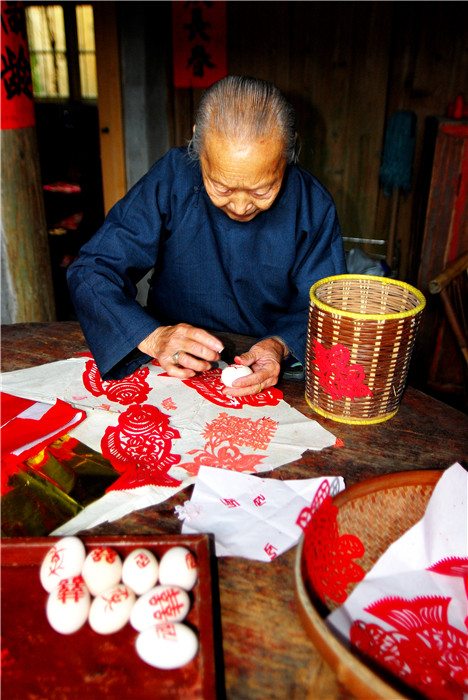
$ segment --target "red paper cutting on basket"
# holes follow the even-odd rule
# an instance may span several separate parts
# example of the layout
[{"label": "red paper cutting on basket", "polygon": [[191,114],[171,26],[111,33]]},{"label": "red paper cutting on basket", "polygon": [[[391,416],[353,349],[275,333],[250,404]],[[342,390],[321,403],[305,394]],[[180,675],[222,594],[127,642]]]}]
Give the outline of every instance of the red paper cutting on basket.
[{"label": "red paper cutting on basket", "polygon": [[181,457],[172,453],[172,439],[181,437],[179,432],[169,426],[169,418],[155,407],[150,405],[132,405],[123,413],[119,415],[118,427],[107,427],[101,442],[102,453],[121,474],[123,475],[106,490],[122,490],[150,484],[157,486],[177,486],[181,483],[167,474],[170,468],[179,462]]},{"label": "red paper cutting on basket", "polygon": [[314,338],[315,364],[318,370],[313,373],[319,377],[319,382],[323,389],[335,399],[348,398],[352,400],[358,397],[372,396],[372,392],[364,383],[365,373],[361,365],[357,364],[350,365],[350,351],[339,343],[327,350]]},{"label": "red paper cutting on basket", "polygon": [[316,494],[310,508],[304,508],[299,515],[297,523],[304,531],[304,558],[308,580],[324,604],[327,598],[339,603],[345,602],[348,594],[347,590],[348,584],[362,580],[366,572],[353,560],[363,556],[365,552],[364,546],[357,536],[349,534],[339,535],[337,521],[338,508],[333,504],[328,481],[324,481],[321,485]]}]

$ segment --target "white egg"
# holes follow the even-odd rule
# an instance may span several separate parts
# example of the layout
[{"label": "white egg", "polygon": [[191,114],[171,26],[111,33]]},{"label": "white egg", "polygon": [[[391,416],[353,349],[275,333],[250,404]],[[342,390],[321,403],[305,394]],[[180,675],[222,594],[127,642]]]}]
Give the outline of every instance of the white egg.
[{"label": "white egg", "polygon": [[140,632],[147,628],[156,624],[167,622],[181,622],[187,615],[190,609],[190,599],[188,593],[180,587],[160,585],[153,588],[138,599],[133,607],[130,617],[130,623],[136,630]]},{"label": "white egg", "polygon": [[153,626],[141,632],[136,639],[136,650],[141,659],[148,664],[157,668],[168,670],[178,668],[187,664],[196,656],[199,645],[197,636],[191,628],[182,623],[167,623]]},{"label": "white egg", "polygon": [[40,581],[45,590],[50,593],[59,582],[60,580],[79,575],[82,569],[86,554],[85,548],[83,543],[79,538],[70,536],[58,540],[48,551],[43,560],[40,570]]},{"label": "white egg", "polygon": [[139,548],[134,550],[125,558],[122,569],[122,581],[130,587],[138,595],[142,595],[151,589],[157,583],[159,566],[156,556],[150,551],[144,548]]},{"label": "white egg", "polygon": [[111,634],[116,632],[124,627],[128,621],[136,599],[134,593],[129,586],[121,583],[113,586],[96,597],[91,604],[89,612],[89,624],[94,631],[100,634]]},{"label": "white egg", "polygon": [[167,550],[163,555],[160,561],[159,568],[159,582],[163,585],[172,585],[179,586],[188,591],[192,589],[196,582],[198,577],[198,571],[196,561],[194,555],[186,548],[182,546],[176,546]]},{"label": "white egg", "polygon": [[87,620],[90,607],[90,595],[82,576],[75,576],[66,579],[62,579],[49,595],[46,607],[46,613],[49,623],[54,630],[62,634],[71,634],[79,630]]},{"label": "white egg", "polygon": [[222,370],[221,376],[221,380],[224,385],[231,387],[233,386],[233,382],[238,378],[252,374],[252,370],[248,366],[234,364],[229,366]]},{"label": "white egg", "polygon": [[96,596],[120,582],[122,571],[122,562],[118,553],[111,547],[98,546],[89,551],[84,562],[82,570],[82,575],[91,595]]}]

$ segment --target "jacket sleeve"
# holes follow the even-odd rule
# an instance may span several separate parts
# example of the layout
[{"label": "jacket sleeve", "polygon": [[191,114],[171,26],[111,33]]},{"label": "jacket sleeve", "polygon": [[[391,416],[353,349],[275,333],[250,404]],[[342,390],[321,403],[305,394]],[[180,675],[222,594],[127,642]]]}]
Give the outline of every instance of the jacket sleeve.
[{"label": "jacket sleeve", "polygon": [[69,268],[67,278],[73,304],[88,344],[103,379],[119,379],[129,374],[150,358],[136,349],[139,343],[160,325],[135,299],[137,291],[136,284],[155,264],[163,219],[157,203],[157,183],[147,175],[134,186],[127,195],[111,209],[102,227],[81,249],[79,257]]}]

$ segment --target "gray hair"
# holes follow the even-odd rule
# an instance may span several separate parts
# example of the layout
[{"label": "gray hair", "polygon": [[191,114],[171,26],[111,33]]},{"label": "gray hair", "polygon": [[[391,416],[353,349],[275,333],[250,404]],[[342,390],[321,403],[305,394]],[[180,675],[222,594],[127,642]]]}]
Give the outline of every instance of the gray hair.
[{"label": "gray hair", "polygon": [[228,76],[213,84],[202,96],[196,115],[196,127],[191,140],[188,145],[188,151],[192,159],[199,160],[207,134],[212,131],[224,137],[253,141],[269,135],[277,128],[284,143],[284,155],[288,163],[296,162],[298,156],[295,129],[295,113],[292,106],[276,86],[264,80],[242,76]]}]

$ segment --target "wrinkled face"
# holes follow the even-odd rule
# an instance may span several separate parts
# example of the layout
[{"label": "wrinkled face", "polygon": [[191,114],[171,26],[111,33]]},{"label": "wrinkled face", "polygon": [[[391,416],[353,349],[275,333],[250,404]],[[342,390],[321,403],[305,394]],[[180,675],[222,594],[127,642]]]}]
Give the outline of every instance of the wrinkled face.
[{"label": "wrinkled face", "polygon": [[207,135],[200,158],[205,188],[213,204],[221,209],[233,220],[245,222],[252,220],[259,213],[270,208],[280,190],[286,166],[286,160],[283,155],[283,141],[274,135],[259,141],[248,143],[228,140],[215,133]]}]

